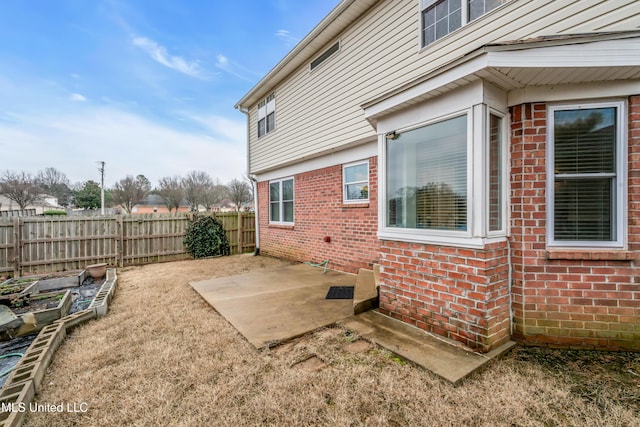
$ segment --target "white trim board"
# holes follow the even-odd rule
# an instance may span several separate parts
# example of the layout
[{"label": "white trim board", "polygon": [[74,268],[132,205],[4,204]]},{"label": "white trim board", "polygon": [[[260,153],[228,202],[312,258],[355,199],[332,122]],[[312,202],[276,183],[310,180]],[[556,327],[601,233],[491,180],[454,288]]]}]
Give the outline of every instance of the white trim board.
[{"label": "white trim board", "polygon": [[277,179],[283,177],[290,176],[294,176],[298,174],[332,166],[340,165],[366,159],[377,156],[377,140],[351,148],[328,154],[323,156],[293,164],[266,172],[254,175],[259,182]]}]

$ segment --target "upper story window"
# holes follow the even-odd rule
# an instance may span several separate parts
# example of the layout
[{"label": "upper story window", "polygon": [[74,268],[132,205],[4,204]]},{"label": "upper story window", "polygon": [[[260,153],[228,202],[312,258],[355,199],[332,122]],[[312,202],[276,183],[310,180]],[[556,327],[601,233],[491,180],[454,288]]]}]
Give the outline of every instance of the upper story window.
[{"label": "upper story window", "polygon": [[346,203],[352,203],[367,202],[369,199],[369,161],[365,161],[351,164],[344,165],[343,170],[343,201]]},{"label": "upper story window", "polygon": [[625,188],[626,174],[625,153],[626,144],[624,134],[625,125],[624,102],[555,106],[549,107],[549,149],[548,192],[549,201],[548,236],[550,246],[624,247],[626,193]]},{"label": "upper story window", "polygon": [[262,101],[258,105],[258,137],[261,137],[274,130],[275,128],[275,94],[273,93],[268,96]]},{"label": "upper story window", "polygon": [[421,0],[422,28],[422,46],[426,46],[454,31],[469,22],[479,17],[505,3],[510,0]]}]

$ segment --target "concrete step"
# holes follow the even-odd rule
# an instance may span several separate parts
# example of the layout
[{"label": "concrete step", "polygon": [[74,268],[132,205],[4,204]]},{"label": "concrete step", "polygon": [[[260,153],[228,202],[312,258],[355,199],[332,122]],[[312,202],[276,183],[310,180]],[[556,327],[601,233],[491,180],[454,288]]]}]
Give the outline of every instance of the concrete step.
[{"label": "concrete step", "polygon": [[378,293],[374,271],[366,269],[360,269],[357,276],[354,292],[354,297],[353,304],[354,314],[359,314],[378,307]]},{"label": "concrete step", "polygon": [[514,347],[517,343],[510,341],[486,354],[476,353],[457,344],[443,338],[434,336],[413,326],[381,314],[376,309],[350,317],[338,323],[347,328],[358,333],[361,337],[382,347],[428,370],[455,385],[459,384],[467,376],[486,365],[489,361],[505,353]]}]

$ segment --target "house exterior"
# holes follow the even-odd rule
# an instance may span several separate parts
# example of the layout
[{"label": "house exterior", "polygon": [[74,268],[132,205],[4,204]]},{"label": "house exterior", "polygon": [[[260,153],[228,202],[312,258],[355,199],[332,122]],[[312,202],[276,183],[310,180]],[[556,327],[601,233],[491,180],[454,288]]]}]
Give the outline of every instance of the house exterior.
[{"label": "house exterior", "polygon": [[513,338],[530,344],[603,349],[640,349],[640,57],[640,2],[629,0],[344,0],[235,105],[248,117],[248,169],[256,184],[260,253],[302,261],[329,261],[330,267],[349,272],[380,263],[380,312],[485,353]]},{"label": "house exterior", "polygon": [[[168,208],[165,203],[164,199],[160,196],[156,194],[149,194],[147,197],[135,205],[132,209],[131,214],[142,214],[165,213],[170,213]],[[189,201],[182,200],[177,208],[173,208],[172,212],[188,212],[191,210]]]},{"label": "house exterior", "polygon": [[44,212],[50,210],[64,210],[64,208],[60,206],[57,197],[46,194],[40,194],[34,202],[26,206],[25,210],[21,210],[19,205],[14,201],[3,195],[0,195],[0,216],[18,216],[39,215],[43,215]]}]

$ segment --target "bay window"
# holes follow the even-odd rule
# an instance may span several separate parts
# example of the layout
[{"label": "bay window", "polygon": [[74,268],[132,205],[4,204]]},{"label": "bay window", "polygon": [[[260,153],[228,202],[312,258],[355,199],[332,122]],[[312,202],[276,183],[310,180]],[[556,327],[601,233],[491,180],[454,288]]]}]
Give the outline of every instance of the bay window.
[{"label": "bay window", "polygon": [[467,166],[468,118],[465,114],[401,133],[386,142],[386,171],[387,227],[434,230],[459,231],[466,231],[468,223],[467,214]]},{"label": "bay window", "polygon": [[[482,247],[489,241],[504,239],[507,233],[507,182],[508,159],[506,114],[485,104],[476,104],[470,107],[433,117],[429,121],[411,124],[410,119],[418,114],[406,114],[406,127],[394,130],[387,126],[402,123],[403,118],[392,117],[393,122],[382,122],[380,154],[381,161],[379,239],[464,247]],[[435,113],[442,111],[435,107],[428,110]]]}]

